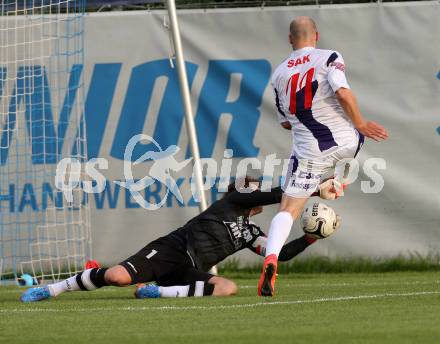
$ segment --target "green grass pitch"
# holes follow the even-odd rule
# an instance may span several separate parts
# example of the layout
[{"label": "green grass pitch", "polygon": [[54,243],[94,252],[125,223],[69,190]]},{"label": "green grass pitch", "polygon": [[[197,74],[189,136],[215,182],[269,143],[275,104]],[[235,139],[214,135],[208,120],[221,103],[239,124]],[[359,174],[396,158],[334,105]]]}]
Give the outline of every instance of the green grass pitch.
[{"label": "green grass pitch", "polygon": [[440,280],[438,272],[399,272],[376,274],[291,274],[278,276],[277,294],[274,298],[264,299],[256,297],[257,274],[235,280],[241,286],[238,296],[227,298],[201,298],[138,300],[133,298],[133,288],[106,288],[93,292],[78,292],[62,295],[56,299],[30,304],[19,303],[18,298],[23,288],[11,287],[0,287],[0,343],[126,343],[220,343],[224,344],[243,343],[320,343],[400,343],[440,343]]}]

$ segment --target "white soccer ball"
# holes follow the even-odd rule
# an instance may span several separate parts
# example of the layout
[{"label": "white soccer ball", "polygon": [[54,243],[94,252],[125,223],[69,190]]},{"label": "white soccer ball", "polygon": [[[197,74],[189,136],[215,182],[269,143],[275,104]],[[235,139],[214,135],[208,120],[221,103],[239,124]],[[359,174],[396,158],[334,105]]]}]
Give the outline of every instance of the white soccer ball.
[{"label": "white soccer ball", "polygon": [[325,238],[331,235],[339,226],[340,221],[340,217],[336,214],[332,208],[323,203],[316,202],[306,207],[301,216],[301,225],[304,232],[314,238],[319,239]]}]

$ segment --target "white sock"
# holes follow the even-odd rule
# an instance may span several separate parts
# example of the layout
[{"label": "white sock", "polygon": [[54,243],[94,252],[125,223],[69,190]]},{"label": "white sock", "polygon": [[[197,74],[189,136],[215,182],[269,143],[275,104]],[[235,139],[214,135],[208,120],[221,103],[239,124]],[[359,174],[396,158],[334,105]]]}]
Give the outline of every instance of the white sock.
[{"label": "white sock", "polygon": [[77,291],[81,290],[76,280],[76,276],[74,276],[62,281],[57,283],[51,284],[48,285],[51,296],[55,297],[64,292],[73,291]]},{"label": "white sock", "polygon": [[196,281],[191,283],[188,285],[181,285],[164,287],[159,285],[159,292],[161,297],[168,297],[172,298],[179,297],[198,297],[212,295],[214,288],[213,284],[206,283],[203,281]]},{"label": "white sock", "polygon": [[164,287],[160,286],[159,288],[159,292],[161,297],[167,297],[171,298],[182,297],[187,297],[188,295],[190,285],[184,285],[182,286],[174,286]]},{"label": "white sock", "polygon": [[270,226],[266,249],[266,257],[274,253],[278,258],[278,256],[290,233],[294,220],[289,212],[282,211],[277,214],[272,220]]}]

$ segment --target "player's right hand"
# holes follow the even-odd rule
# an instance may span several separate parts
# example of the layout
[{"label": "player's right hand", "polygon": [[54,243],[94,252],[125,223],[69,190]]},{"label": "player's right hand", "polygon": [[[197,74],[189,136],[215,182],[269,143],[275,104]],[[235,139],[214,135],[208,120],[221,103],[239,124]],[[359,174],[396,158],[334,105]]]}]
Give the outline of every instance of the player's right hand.
[{"label": "player's right hand", "polygon": [[341,196],[343,191],[346,187],[347,185],[338,181],[338,180],[334,178],[330,178],[322,182],[319,186],[319,194],[320,198],[327,200],[334,200]]},{"label": "player's right hand", "polygon": [[363,135],[376,141],[380,141],[385,140],[388,138],[388,133],[386,129],[384,127],[377,123],[372,121],[368,121],[363,124],[362,125],[357,127],[357,130]]}]

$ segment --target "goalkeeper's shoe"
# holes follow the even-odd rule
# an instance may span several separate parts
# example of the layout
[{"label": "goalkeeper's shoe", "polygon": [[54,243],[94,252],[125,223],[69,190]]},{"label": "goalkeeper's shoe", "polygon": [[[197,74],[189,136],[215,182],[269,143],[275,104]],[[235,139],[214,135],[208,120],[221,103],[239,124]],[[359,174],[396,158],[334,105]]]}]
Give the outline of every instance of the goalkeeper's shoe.
[{"label": "goalkeeper's shoe", "polygon": [[135,292],[135,294],[136,298],[140,299],[149,298],[159,298],[160,296],[159,288],[157,285],[151,284],[146,284],[148,285],[144,285],[138,286],[138,287]]},{"label": "goalkeeper's shoe", "polygon": [[266,257],[263,265],[263,269],[258,283],[258,296],[274,296],[274,289],[276,277],[277,267],[277,258],[275,254],[272,254]]},{"label": "goalkeeper's shoe", "polygon": [[21,295],[20,300],[23,302],[35,302],[47,299],[51,297],[50,291],[48,286],[45,286],[41,287],[37,287],[31,288],[27,290]]}]

